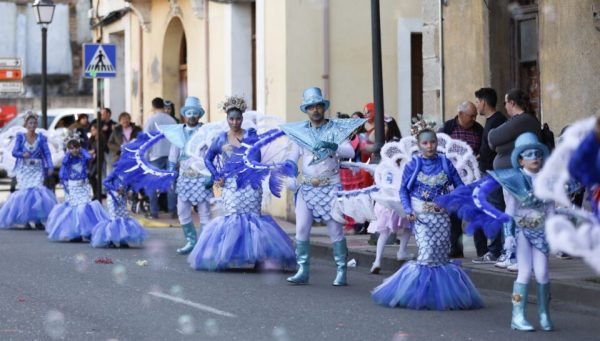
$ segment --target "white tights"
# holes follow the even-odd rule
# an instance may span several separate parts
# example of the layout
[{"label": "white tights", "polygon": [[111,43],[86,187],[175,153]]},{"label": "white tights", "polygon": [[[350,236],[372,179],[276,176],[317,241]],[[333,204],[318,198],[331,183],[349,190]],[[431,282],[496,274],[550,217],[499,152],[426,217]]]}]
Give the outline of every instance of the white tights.
[{"label": "white tights", "polygon": [[[379,265],[381,264],[381,260],[383,253],[384,248],[389,237],[391,233],[390,230],[380,231],[377,242],[376,256],[374,264]],[[397,231],[397,235],[400,240],[400,244],[399,249],[397,253],[397,258],[406,253],[406,248],[411,235],[410,230],[404,228]]]},{"label": "white tights", "polygon": [[[180,224],[184,225],[192,222],[192,215],[193,205],[188,201],[178,197],[177,204],[177,210]],[[206,201],[201,202],[203,203],[198,204],[198,213],[200,224],[203,225],[209,222],[211,217],[210,214],[210,204]]]},{"label": "white tights", "polygon": [[[295,214],[296,212],[296,241],[308,241],[310,237],[310,233],[314,219],[311,211],[307,206],[304,200],[301,192],[299,192],[297,196]],[[343,225],[332,219],[326,221],[327,229],[332,243],[340,241],[344,238]]]},{"label": "white tights", "polygon": [[532,269],[535,275],[536,281],[540,284],[545,284],[549,282],[548,267],[548,256],[533,246],[529,242],[522,232],[517,233],[516,248],[516,253],[518,268],[518,274],[516,282],[524,284],[528,284],[531,277]]}]

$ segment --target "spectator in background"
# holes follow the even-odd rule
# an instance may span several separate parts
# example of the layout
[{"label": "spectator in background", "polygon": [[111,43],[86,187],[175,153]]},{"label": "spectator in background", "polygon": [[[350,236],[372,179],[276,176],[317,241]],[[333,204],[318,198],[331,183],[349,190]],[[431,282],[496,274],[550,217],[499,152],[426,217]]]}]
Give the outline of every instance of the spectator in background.
[{"label": "spectator in background", "polygon": [[[500,112],[496,110],[497,100],[497,95],[495,90],[491,88],[481,88],[475,92],[476,101],[475,102],[478,114],[486,118],[482,137],[481,146],[479,152],[479,168],[483,176],[487,176],[487,171],[493,170],[493,162],[496,155],[495,151],[491,149],[488,143],[488,135],[491,129],[496,128],[506,122],[506,117]],[[511,254],[502,254],[502,248],[503,242],[502,233],[499,231],[496,237],[494,237],[489,245],[487,238],[481,229],[477,229],[474,235],[474,242],[477,254],[477,258],[472,260],[473,263],[482,264],[490,264],[497,263],[497,266],[502,267],[508,266],[513,258]],[[501,211],[505,211],[505,206],[501,188],[498,188],[489,195],[488,201]]]},{"label": "spectator in background", "polygon": [[[100,129],[98,135],[100,142],[100,150],[96,152],[103,154],[103,158],[102,177],[103,178],[112,171],[112,160],[108,146],[108,140],[112,132],[113,126],[117,123],[111,119],[112,113],[110,108],[102,108],[101,111]],[[91,123],[91,125],[97,125],[97,119],[94,119]]]},{"label": "spectator in background", "polygon": [[180,121],[177,117],[175,109],[175,106],[173,102],[169,100],[164,100],[165,110],[165,112],[175,119],[176,123],[180,123]]},{"label": "spectator in background", "polygon": [[[361,162],[368,162],[370,159],[373,152],[375,141],[375,107],[374,103],[370,102],[365,105],[364,110],[365,114],[364,116],[367,120],[363,127],[364,131],[360,135],[360,142]],[[373,183],[372,182],[372,178],[370,182],[367,186]]]},{"label": "spectator in background", "polygon": [[89,139],[88,134],[90,125],[88,115],[84,113],[79,113],[77,117],[77,121],[70,125],[68,129],[73,131],[79,135],[81,143],[81,145],[84,149],[88,149]]},{"label": "spectator in background", "polygon": [[[156,125],[176,124],[177,123],[174,118],[165,112],[165,106],[162,98],[157,97],[152,100],[152,105],[153,115],[146,121],[144,128],[144,132],[148,133],[157,130]],[[149,162],[154,166],[160,169],[167,169],[167,163],[170,150],[170,142],[166,139],[162,139],[150,148],[148,158]],[[153,192],[151,193],[147,193],[150,203],[150,217],[154,218],[158,218],[159,211],[158,192]],[[168,212],[176,212],[176,201],[172,199],[177,197],[174,195],[168,195]]]},{"label": "spectator in background", "polygon": [[474,155],[478,156],[480,149],[483,131],[483,127],[476,121],[477,115],[477,110],[474,104],[468,100],[460,104],[457,109],[457,115],[452,119],[445,122],[443,126],[439,131],[444,133],[450,136],[454,139],[460,140],[465,142],[472,148]]},{"label": "spectator in background", "polygon": [[385,116],[384,119],[384,129],[385,143],[398,141],[402,138],[401,133],[396,121],[393,117],[389,116]]},{"label": "spectator in background", "polygon": [[[482,139],[483,127],[476,121],[477,113],[475,105],[469,101],[465,101],[460,104],[457,109],[458,113],[454,118],[445,122],[443,127],[439,131],[451,136],[452,138],[466,142],[472,149],[474,154],[478,157]],[[451,227],[450,232],[450,239],[451,247],[449,255],[450,258],[464,258],[463,246],[461,241],[461,237],[463,233],[462,228],[462,221],[454,214],[450,214]]]},{"label": "spectator in background", "polygon": [[98,138],[97,129],[96,125],[90,125],[90,137],[88,141],[88,145],[87,149],[91,157],[88,163],[88,178],[89,182],[92,187],[94,200],[100,200],[100,196],[97,192],[97,186],[98,182],[97,175],[97,162],[101,162],[100,163],[101,170],[103,168],[104,154],[102,153],[99,154],[97,150],[97,146],[96,142]]},{"label": "spectator in background", "polygon": [[112,155],[113,163],[117,162],[120,157],[121,151],[121,146],[128,143],[132,140],[136,138],[137,136],[142,130],[140,127],[131,122],[131,115],[126,112],[122,112],[119,116],[118,120],[119,124],[114,128],[112,133],[108,141],[108,147]]},{"label": "spectator in background", "polygon": [[519,89],[511,89],[506,93],[504,103],[509,119],[504,123],[498,127],[490,130],[488,136],[489,147],[496,152],[493,164],[494,171],[495,170],[512,168],[510,157],[514,147],[514,143],[517,137],[526,132],[533,132],[540,140],[541,136],[541,124],[533,113],[528,113],[529,103],[529,98],[527,94]]}]

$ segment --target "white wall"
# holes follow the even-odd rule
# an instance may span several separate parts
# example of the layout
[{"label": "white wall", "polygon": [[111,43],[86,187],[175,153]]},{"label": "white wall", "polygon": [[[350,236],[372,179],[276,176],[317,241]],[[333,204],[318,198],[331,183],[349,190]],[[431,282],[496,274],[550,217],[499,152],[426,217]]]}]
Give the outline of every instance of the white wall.
[{"label": "white wall", "polygon": [[237,4],[228,4],[225,13],[225,72],[225,95],[235,95],[244,97],[249,108],[253,108],[252,97],[253,92],[252,85],[252,50],[251,3],[241,3]]},{"label": "white wall", "polygon": [[125,70],[125,35],[123,31],[115,33],[109,34],[109,43],[116,45],[116,77],[108,79],[106,92],[107,91],[108,96],[106,98],[106,106],[112,109],[112,117],[116,120],[121,112],[126,111],[130,111],[127,106],[126,101],[126,97],[129,97],[125,84],[125,73],[130,71]]},{"label": "white wall", "polygon": [[3,36],[0,40],[0,57],[5,57],[10,58],[17,57],[17,32],[20,31],[17,22],[17,8],[15,3],[7,2],[0,2],[0,11],[3,17],[0,21],[0,34]]}]

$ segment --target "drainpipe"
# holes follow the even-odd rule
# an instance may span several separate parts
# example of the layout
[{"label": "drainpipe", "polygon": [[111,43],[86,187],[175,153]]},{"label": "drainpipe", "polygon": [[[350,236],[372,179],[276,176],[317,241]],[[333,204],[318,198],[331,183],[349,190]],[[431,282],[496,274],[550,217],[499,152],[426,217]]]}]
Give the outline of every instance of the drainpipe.
[{"label": "drainpipe", "polygon": [[329,78],[330,68],[330,22],[329,18],[330,8],[330,0],[324,0],[323,21],[323,27],[324,32],[323,39],[323,73],[322,77],[323,81],[323,93],[325,98],[330,98],[330,82]]},{"label": "drainpipe", "polygon": [[445,114],[445,103],[444,80],[444,67],[445,69],[444,60],[444,43],[443,6],[447,5],[447,0],[440,0],[439,13],[439,28],[440,34],[439,32],[440,37],[439,41],[440,61],[440,112],[442,119],[442,121],[446,119]]},{"label": "drainpipe", "polygon": [[209,40],[209,5],[210,1],[205,1],[205,19],[204,17],[205,41],[204,47],[205,55],[205,75],[206,79],[205,86],[206,105],[208,110],[206,110],[206,118],[207,122],[211,122],[211,112],[210,107],[211,109],[210,94],[210,62],[209,45],[210,47]]}]

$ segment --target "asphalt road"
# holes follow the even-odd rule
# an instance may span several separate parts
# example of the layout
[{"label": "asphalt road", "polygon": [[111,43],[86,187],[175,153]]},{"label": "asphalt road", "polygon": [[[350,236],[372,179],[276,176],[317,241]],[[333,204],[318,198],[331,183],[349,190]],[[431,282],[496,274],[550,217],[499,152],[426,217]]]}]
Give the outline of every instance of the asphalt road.
[{"label": "asphalt road", "polygon": [[[556,332],[516,333],[509,328],[511,306],[508,293],[482,291],[487,306],[484,310],[438,312],[383,308],[371,303],[369,291],[381,282],[383,277],[368,274],[365,268],[354,268],[349,271],[350,287],[331,287],[334,271],[333,261],[313,260],[311,284],[306,286],[290,286],[284,280],[289,274],[274,272],[261,273],[250,271],[211,273],[195,271],[188,267],[184,257],[175,254],[174,249],[183,242],[179,229],[149,229],[150,238],[143,249],[94,249],[83,243],[56,243],[47,241],[44,232],[28,230],[0,230],[0,340],[43,340],[56,339],[79,340],[316,340],[502,340],[516,339],[539,340],[598,340],[600,310],[585,310],[581,307],[558,303],[553,304],[552,309]],[[534,304],[528,305],[531,322],[537,324]]]}]

